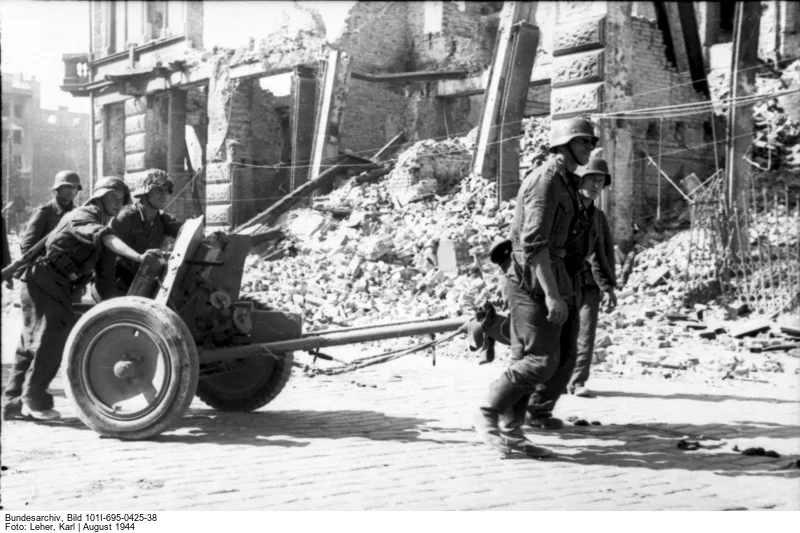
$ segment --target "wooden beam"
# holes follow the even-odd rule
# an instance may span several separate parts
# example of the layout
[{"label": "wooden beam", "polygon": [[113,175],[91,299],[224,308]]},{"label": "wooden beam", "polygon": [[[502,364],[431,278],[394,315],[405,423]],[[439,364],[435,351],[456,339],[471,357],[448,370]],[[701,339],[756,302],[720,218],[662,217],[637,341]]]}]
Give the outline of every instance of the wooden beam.
[{"label": "wooden beam", "polygon": [[340,138],[339,127],[347,95],[350,75],[350,59],[347,53],[332,49],[326,62],[322,96],[316,119],[316,130],[312,154],[311,168],[309,177],[314,180],[319,174],[324,161],[338,155]]},{"label": "wooden beam", "polygon": [[371,158],[373,162],[378,162],[388,157],[393,153],[404,143],[406,139],[404,130],[402,131],[392,139]]},{"label": "wooden beam", "polygon": [[[753,124],[752,105],[729,105],[726,149],[727,189],[726,201],[731,213],[739,215],[732,219],[730,246],[734,254],[740,251],[745,252],[749,246],[746,211],[748,207],[747,194],[749,188],[747,170],[747,166],[742,163],[743,158],[747,157],[752,143]],[[758,48],[761,11],[761,2],[736,2],[733,35],[733,49],[731,66],[730,97],[736,99],[754,94],[755,90],[755,68],[758,64]]]},{"label": "wooden beam", "polygon": [[689,69],[693,82],[694,89],[699,92],[710,98],[710,91],[706,77],[706,72],[702,44],[700,38],[696,16],[693,3],[678,2],[677,6],[679,18],[683,35]]},{"label": "wooden beam", "polygon": [[[503,6],[494,52],[482,113],[478,128],[478,136],[472,163],[473,172],[480,174],[487,178],[495,175],[491,165],[487,165],[487,147],[496,140],[499,130],[497,123],[501,112],[508,68],[514,35],[514,25],[527,20],[533,20],[537,2],[506,2]],[[532,64],[536,54],[532,52],[530,59]]]},{"label": "wooden beam", "polygon": [[[232,233],[237,234],[257,234],[267,230],[273,225],[279,216],[296,206],[303,199],[319,188],[332,183],[335,178],[349,168],[353,168],[351,161],[346,155],[341,157],[346,161],[339,161],[333,166],[323,172],[317,177],[304,184],[279,200],[260,214],[237,227]],[[378,165],[371,163],[365,163],[361,170],[374,170]]]},{"label": "wooden beam", "polygon": [[315,72],[309,68],[298,66],[295,70],[292,82],[293,86],[292,96],[293,100],[291,114],[291,153],[292,163],[290,171],[290,191],[295,189],[308,181],[313,145],[316,110],[315,93],[317,84]]},{"label": "wooden beam", "polygon": [[525,110],[532,69],[539,41],[539,29],[531,24],[523,22],[515,26],[514,38],[511,47],[501,112],[502,117],[500,138],[503,140],[499,145],[500,150],[497,195],[499,201],[509,200],[515,197],[520,185],[519,170],[519,137],[522,127],[521,122]]}]

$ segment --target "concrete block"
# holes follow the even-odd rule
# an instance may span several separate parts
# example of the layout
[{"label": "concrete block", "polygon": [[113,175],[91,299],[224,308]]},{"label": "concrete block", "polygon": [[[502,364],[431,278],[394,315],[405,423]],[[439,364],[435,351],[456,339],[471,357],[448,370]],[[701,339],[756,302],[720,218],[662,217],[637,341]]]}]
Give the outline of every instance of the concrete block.
[{"label": "concrete block", "polygon": [[147,109],[147,101],[146,97],[136,97],[125,100],[125,116],[131,116],[145,113]]},{"label": "concrete block", "polygon": [[230,204],[221,204],[217,205],[206,205],[206,224],[210,226],[230,226],[232,223],[232,210]]},{"label": "concrete block", "polygon": [[136,133],[145,132],[146,115],[142,114],[140,115],[126,117],[125,122],[125,130],[126,134],[131,134]]},{"label": "concrete block", "polygon": [[670,278],[670,269],[665,266],[661,266],[653,269],[648,272],[646,280],[646,284],[651,287],[663,284]]},{"label": "concrete block", "polygon": [[585,20],[567,24],[559,24],[553,36],[553,57],[592,49],[604,47],[606,43],[605,34],[605,17],[592,20]]},{"label": "concrete block", "polygon": [[553,119],[562,119],[581,114],[598,112],[601,110],[603,98],[603,83],[596,83],[592,84],[583,84],[571,87],[553,88],[551,99],[551,109]]},{"label": "concrete block", "polygon": [[206,185],[206,201],[209,203],[219,202],[230,203],[231,199],[231,182],[217,182]]},{"label": "concrete block", "polygon": [[554,88],[576,85],[582,83],[603,82],[605,50],[601,49],[582,53],[560,56],[554,59],[552,70],[552,83]]},{"label": "concrete block", "polygon": [[231,182],[230,163],[224,162],[222,163],[212,163],[207,166],[206,173],[206,183],[209,184],[223,182]]},{"label": "concrete block", "polygon": [[126,154],[125,159],[125,169],[126,173],[132,172],[139,171],[146,169],[145,152],[139,152],[141,153],[130,154]]},{"label": "concrete block", "polygon": [[142,152],[146,151],[146,133],[138,133],[134,134],[126,135],[125,140],[125,148],[126,154]]}]

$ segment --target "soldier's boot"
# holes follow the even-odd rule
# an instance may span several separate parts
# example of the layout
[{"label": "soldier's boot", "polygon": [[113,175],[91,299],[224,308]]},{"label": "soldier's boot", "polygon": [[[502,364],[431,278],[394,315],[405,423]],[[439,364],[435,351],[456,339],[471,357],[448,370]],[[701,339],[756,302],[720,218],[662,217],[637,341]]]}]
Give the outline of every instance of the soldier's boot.
[{"label": "soldier's boot", "polygon": [[[531,452],[533,456],[543,456],[542,451],[525,444],[524,433],[521,441],[516,433],[511,436],[503,433],[499,425],[501,416],[505,416],[518,402],[524,398],[522,405],[523,412],[527,402],[527,397],[524,390],[517,386],[503,373],[497,380],[490,385],[489,393],[476,414],[474,421],[475,430],[485,442],[505,455],[517,452],[526,453]],[[517,417],[512,414],[514,422]],[[524,421],[524,411],[521,419]]]},{"label": "soldier's boot", "polygon": [[506,438],[508,445],[514,450],[525,454],[532,457],[546,457],[553,454],[549,449],[537,446],[527,439],[524,433],[523,428],[526,418],[529,395],[523,395],[512,407],[501,415],[499,421],[499,426],[501,435]]}]

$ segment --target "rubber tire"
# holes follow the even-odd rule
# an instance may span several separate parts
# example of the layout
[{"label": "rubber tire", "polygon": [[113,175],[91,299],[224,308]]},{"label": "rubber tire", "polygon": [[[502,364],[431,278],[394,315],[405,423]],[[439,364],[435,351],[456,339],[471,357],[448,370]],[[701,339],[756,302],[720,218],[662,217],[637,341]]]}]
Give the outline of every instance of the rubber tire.
[{"label": "rubber tire", "polygon": [[[80,318],[70,333],[65,348],[62,372],[66,395],[80,418],[86,425],[101,435],[127,440],[138,440],[151,438],[163,432],[184,415],[194,397],[199,379],[199,357],[192,335],[183,320],[172,310],[153,300],[135,296],[124,296],[103,302],[95,306]],[[170,379],[165,388],[165,395],[151,412],[132,420],[122,420],[111,417],[98,410],[88,394],[81,372],[89,342],[108,326],[121,320],[134,321],[151,332],[163,343],[169,356]]]},{"label": "rubber tire", "polygon": [[[271,402],[285,387],[291,376],[294,358],[294,354],[290,352],[284,355],[282,361],[275,361],[272,372],[260,383],[254,388],[249,386],[245,394],[231,394],[214,387],[213,376],[200,380],[197,390],[197,396],[207,405],[218,410],[232,412],[249,412],[260,408]],[[256,310],[268,310],[266,306],[243,294],[239,299],[252,301]]]}]

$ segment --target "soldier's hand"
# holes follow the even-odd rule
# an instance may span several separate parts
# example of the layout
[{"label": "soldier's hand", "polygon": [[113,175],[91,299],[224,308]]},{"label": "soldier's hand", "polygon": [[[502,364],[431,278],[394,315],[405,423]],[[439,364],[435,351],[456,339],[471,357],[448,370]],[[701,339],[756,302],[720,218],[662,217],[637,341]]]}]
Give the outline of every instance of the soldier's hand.
[{"label": "soldier's hand", "polygon": [[153,256],[158,257],[159,263],[162,267],[166,266],[167,262],[163,252],[159,249],[149,249],[144,253],[143,259],[148,256]]},{"label": "soldier's hand", "polygon": [[606,312],[616,308],[618,302],[617,297],[613,289],[603,293],[603,302],[604,308]]},{"label": "soldier's hand", "polygon": [[548,321],[557,325],[562,325],[566,320],[568,316],[568,308],[563,298],[559,295],[555,295],[555,297],[546,296],[545,297],[545,301],[548,311],[548,315],[547,317]]}]

